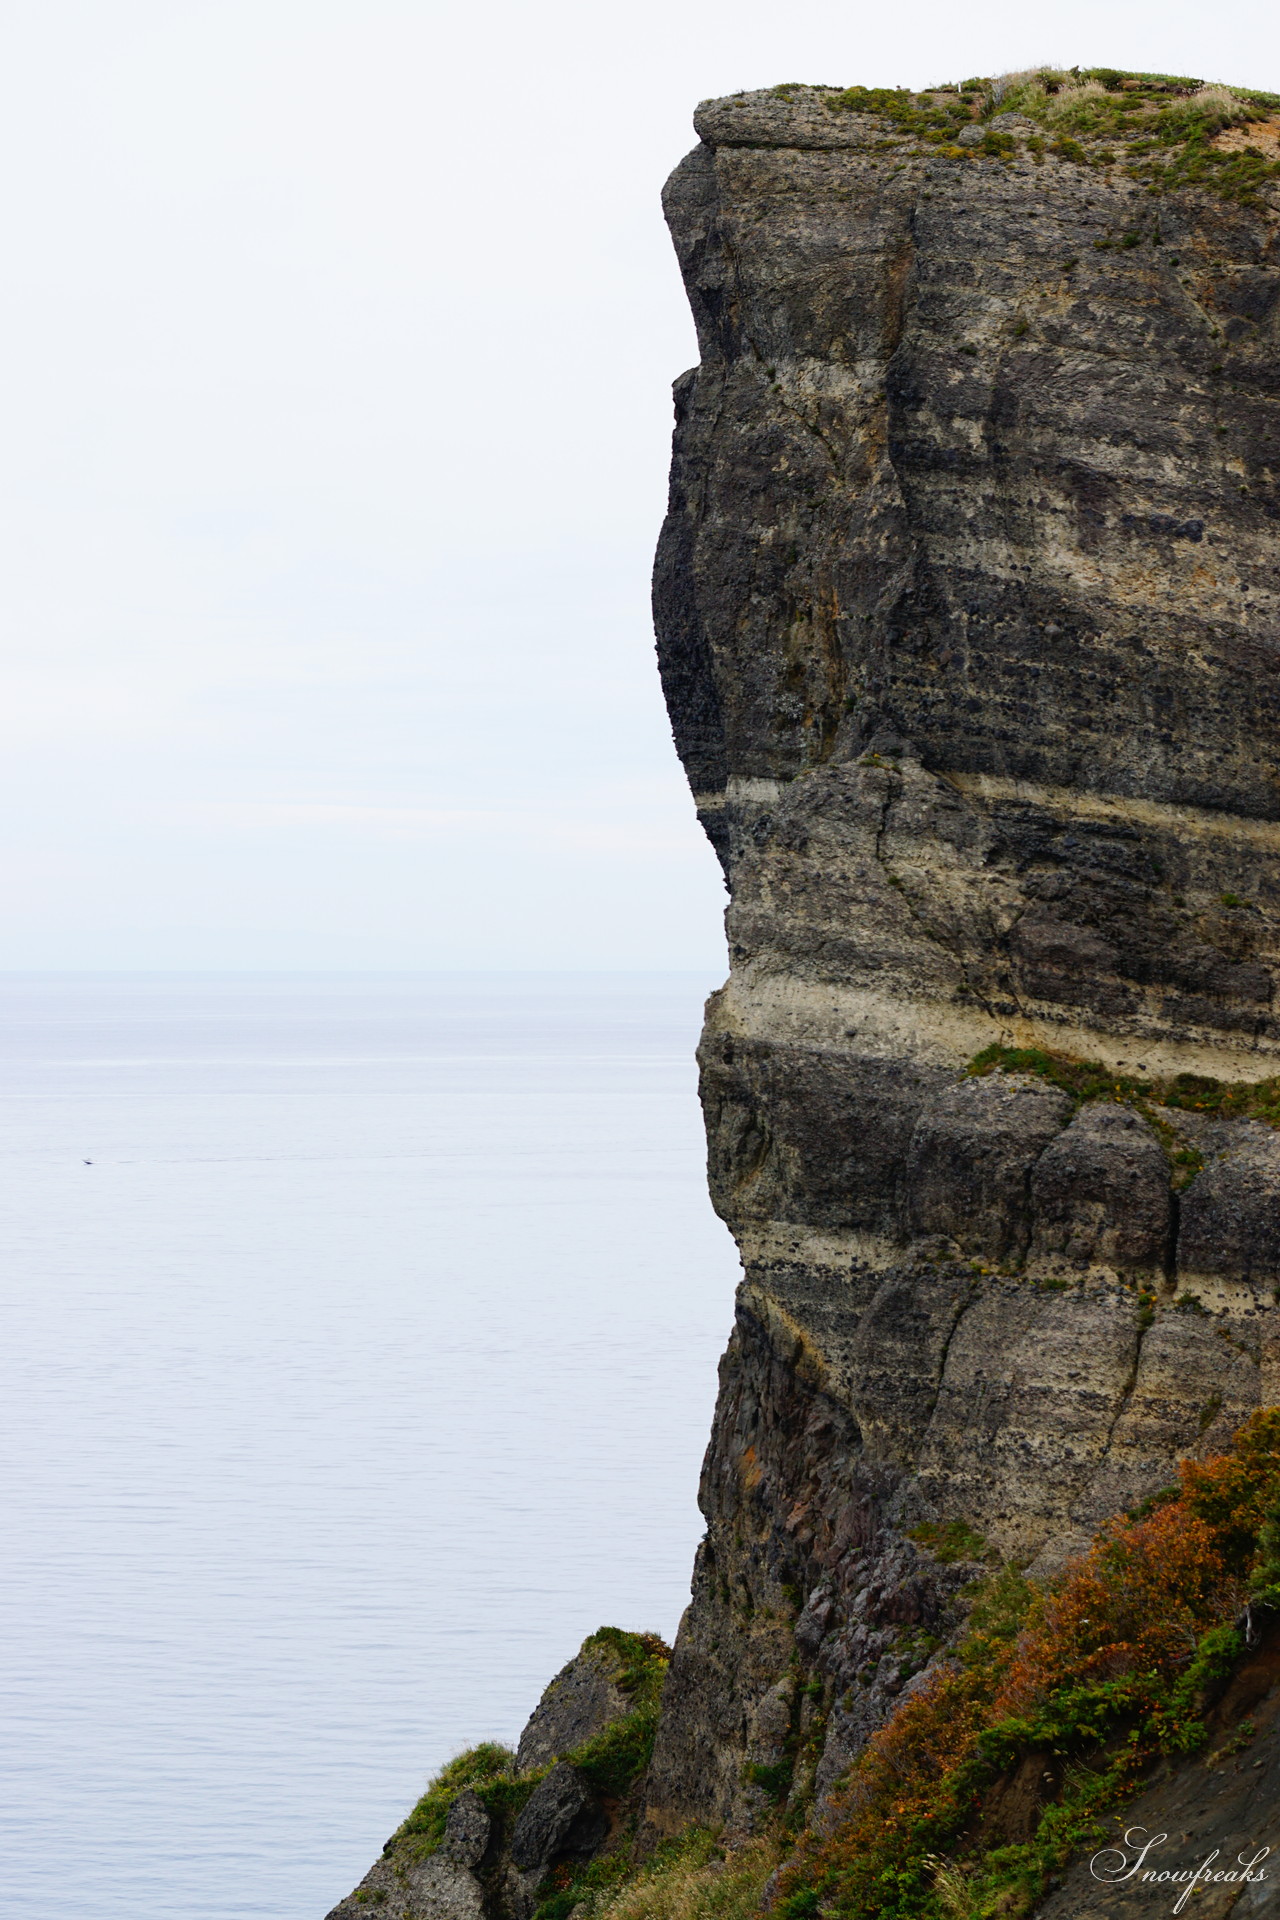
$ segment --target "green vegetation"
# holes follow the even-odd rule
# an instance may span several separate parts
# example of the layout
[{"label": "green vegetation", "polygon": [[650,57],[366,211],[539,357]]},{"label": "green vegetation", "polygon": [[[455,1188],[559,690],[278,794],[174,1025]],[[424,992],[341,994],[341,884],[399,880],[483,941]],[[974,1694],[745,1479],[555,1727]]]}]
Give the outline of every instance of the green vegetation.
[{"label": "green vegetation", "polygon": [[567,1757],[577,1766],[597,1792],[606,1797],[622,1797],[647,1765],[651,1755],[657,1726],[658,1709],[656,1701],[640,1707],[623,1719],[616,1722]]},{"label": "green vegetation", "polygon": [[790,1757],[774,1764],[749,1763],[744,1769],[744,1778],[748,1784],[757,1785],[773,1799],[779,1801],[785,1800],[790,1790],[794,1775],[794,1762]]},{"label": "green vegetation", "polygon": [[956,1520],[943,1524],[926,1523],[910,1531],[908,1537],[918,1544],[923,1545],[940,1563],[949,1564],[967,1561],[979,1561],[985,1558],[988,1550],[986,1540],[964,1522]]},{"label": "green vegetation", "polygon": [[939,140],[952,139],[957,131],[975,116],[964,100],[913,94],[904,89],[869,89],[856,86],[826,95],[826,104],[831,111],[873,114],[882,117],[899,130]]},{"label": "green vegetation", "polygon": [[[813,1746],[774,1767],[748,1767],[747,1777],[777,1803],[764,1835],[733,1851],[711,1832],[692,1828],[639,1864],[625,1826],[611,1848],[584,1868],[557,1867],[542,1884],[534,1920],[752,1920],[770,1876],[777,1874],[773,1912],[797,1920],[1021,1920],[1080,1850],[1100,1845],[1156,1760],[1200,1754],[1209,1744],[1205,1717],[1246,1653],[1241,1609],[1280,1622],[1280,1408],[1254,1414],[1221,1456],[1182,1463],[1178,1480],[1102,1530],[1088,1553],[1043,1587],[1010,1564],[994,1570],[968,1592],[965,1637],[860,1753],[816,1826],[804,1829],[795,1788]],[[446,1766],[396,1838],[438,1846],[451,1800],[468,1787],[509,1813],[513,1787],[527,1793],[540,1775],[516,1783],[509,1750],[487,1744]],[[656,1640],[604,1630],[592,1642],[622,1670],[635,1713],[652,1713],[666,1652]],[[1034,1832],[1011,1842],[999,1823],[1002,1794],[1031,1767],[1042,1784]],[[963,1523],[918,1528],[912,1537],[942,1557],[968,1558],[985,1543]],[[1257,1729],[1246,1719],[1204,1758],[1206,1766],[1222,1765],[1247,1749]],[[925,1663],[938,1643],[919,1633],[903,1669]],[[614,1779],[631,1778],[639,1741]],[[570,1757],[583,1766],[597,1741]],[[1201,1413],[1213,1419],[1221,1405],[1211,1398]]]},{"label": "green vegetation", "polygon": [[[1213,144],[1225,132],[1244,129],[1280,111],[1280,95],[1203,82],[1193,77],[1121,71],[1113,68],[1036,69],[991,79],[972,79],[915,93],[903,88],[802,89],[795,83],[773,89],[778,96],[791,101],[801,92],[815,93],[830,112],[864,114],[880,120],[891,139],[913,138],[953,159],[1009,160],[1017,151],[1018,140],[1000,128],[989,128],[977,144],[957,144],[957,135],[970,122],[984,123],[1006,113],[1016,113],[1045,130],[1050,153],[1079,167],[1109,167],[1122,159],[1130,176],[1158,194],[1192,185],[1247,205],[1260,205],[1260,189],[1280,176],[1280,162],[1245,140],[1228,149]],[[1034,161],[1042,165],[1047,142],[1037,134],[1025,141]]]},{"label": "green vegetation", "polygon": [[534,1920],[566,1920],[576,1907],[585,1905],[588,1911],[592,1911],[627,1884],[634,1874],[634,1866],[625,1850],[599,1855],[584,1867],[574,1868],[566,1864],[551,1871],[541,1885]]},{"label": "green vegetation", "polygon": [[[402,1840],[412,1840],[414,1856],[421,1858],[433,1853],[443,1840],[448,1813],[455,1800],[465,1791],[475,1790],[488,1806],[495,1790],[509,1789],[518,1786],[513,1773],[515,1755],[510,1749],[495,1743],[484,1743],[459,1755],[443,1768],[393,1837],[390,1847]],[[533,1783],[530,1778],[525,1798]]]},{"label": "green vegetation", "polygon": [[1013,1048],[995,1044],[981,1051],[964,1069],[968,1077],[980,1077],[996,1071],[1036,1075],[1069,1095],[1077,1106],[1091,1100],[1109,1100],[1129,1106],[1143,1115],[1161,1140],[1170,1159],[1175,1189],[1187,1185],[1203,1167],[1203,1154],[1180,1138],[1166,1114],[1179,1111],[1203,1113],[1227,1119],[1252,1119],[1280,1129],[1280,1075],[1255,1082],[1222,1082],[1213,1078],[1185,1072],[1166,1077],[1141,1078],[1108,1070],[1100,1063],[1038,1048]]},{"label": "green vegetation", "polygon": [[[605,1798],[622,1798],[649,1762],[656,1730],[659,1696],[671,1651],[659,1637],[602,1626],[585,1641],[580,1653],[600,1657],[610,1668],[614,1684],[633,1704],[631,1711],[565,1757],[581,1770],[592,1787]],[[435,1852],[443,1840],[450,1807],[463,1791],[474,1790],[494,1819],[513,1820],[550,1768],[544,1767],[516,1774],[514,1753],[504,1746],[487,1742],[456,1757],[442,1769],[388,1844],[387,1852],[406,1842],[419,1860]]]},{"label": "green vegetation", "polygon": [[648,1634],[637,1634],[611,1627],[602,1627],[587,1638],[580,1651],[584,1655],[596,1653],[612,1656],[619,1668],[614,1680],[620,1691],[633,1700],[637,1707],[657,1705],[671,1652],[659,1636]]},{"label": "green vegetation", "polygon": [[1205,1758],[1206,1767],[1219,1764],[1223,1761],[1234,1757],[1249,1747],[1257,1737],[1257,1729],[1254,1721],[1246,1719],[1228,1741]]},{"label": "green vegetation", "polygon": [[[1280,1612],[1280,1410],[1254,1415],[1226,1456],[1182,1465],[1180,1486],[1102,1531],[1089,1554],[1044,1591],[1008,1567],[978,1588],[957,1663],[903,1705],[854,1763],[821,1833],[809,1832],[783,1870],[777,1911],[790,1920],[821,1914],[847,1920],[986,1920],[987,1915],[1016,1920],[1039,1900],[1076,1851],[1102,1842],[1108,1816],[1133,1793],[1155,1758],[1195,1753],[1205,1745],[1204,1706],[1220,1692],[1245,1649],[1234,1622],[1244,1601]],[[998,1832],[999,1791],[1029,1759],[1041,1764],[1048,1784],[1034,1835],[1011,1845]]]},{"label": "green vegetation", "polygon": [[713,1834],[696,1828],[658,1850],[647,1865],[632,1875],[623,1888],[599,1903],[588,1898],[587,1914],[611,1920],[758,1920],[765,1883],[778,1862],[777,1840],[761,1839],[728,1853]]},{"label": "green vegetation", "polygon": [[[589,1920],[755,1920],[769,1875],[779,1872],[773,1912],[792,1920],[1017,1920],[1037,1903],[1077,1852],[1103,1844],[1118,1814],[1158,1757],[1195,1755],[1208,1745],[1205,1716],[1246,1651],[1237,1624],[1243,1605],[1280,1617],[1280,1409],[1253,1416],[1225,1455],[1181,1466],[1180,1479],[1101,1531],[1090,1552],[1045,1588],[1005,1565],[968,1590],[968,1628],[952,1659],[904,1703],[857,1758],[817,1827],[799,1834],[779,1806],[766,1835],[733,1852],[710,1832],[692,1828],[641,1865],[619,1850],[581,1870],[559,1869],[545,1882],[536,1920],[566,1920],[577,1909]],[[1044,1784],[1037,1823],[1030,1839],[1010,1843],[999,1827],[1001,1792],[1031,1761]],[[1204,1760],[1209,1767],[1226,1762],[1247,1749],[1257,1729],[1246,1719]],[[790,1763],[746,1770],[780,1804],[790,1785]],[[917,1533],[943,1545],[952,1528],[921,1529]],[[936,1644],[922,1636],[918,1654],[924,1659]]]},{"label": "green vegetation", "polygon": [[554,1870],[544,1884],[534,1920],[565,1920],[578,1907],[588,1916],[609,1916],[609,1920],[757,1920],[764,1882],[777,1863],[779,1851],[777,1840],[760,1840],[729,1854],[711,1831],[693,1828],[660,1846],[641,1867],[625,1851],[608,1854],[577,1870],[567,1866]]},{"label": "green vegetation", "polygon": [[1205,1433],[1220,1412],[1223,1402],[1223,1397],[1221,1393],[1215,1391],[1200,1409],[1198,1417],[1198,1430],[1201,1434]]}]

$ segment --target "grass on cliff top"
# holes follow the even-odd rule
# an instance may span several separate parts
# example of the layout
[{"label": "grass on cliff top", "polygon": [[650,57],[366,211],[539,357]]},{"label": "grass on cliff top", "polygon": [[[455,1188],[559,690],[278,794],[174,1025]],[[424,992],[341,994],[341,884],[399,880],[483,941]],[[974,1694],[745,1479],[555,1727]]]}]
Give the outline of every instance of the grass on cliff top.
[{"label": "grass on cliff top", "polygon": [[[1018,144],[1009,134],[993,128],[979,146],[958,146],[955,138],[963,126],[1014,112],[1036,123],[1044,132],[1027,140],[1033,159],[1042,160],[1046,150],[1077,165],[1107,167],[1121,163],[1130,176],[1157,194],[1195,185],[1246,205],[1260,205],[1260,189],[1280,177],[1280,162],[1246,143],[1241,151],[1223,151],[1211,143],[1229,129],[1245,129],[1280,112],[1280,95],[1177,76],[1099,68],[1052,69],[1046,67],[912,93],[905,89],[853,87],[814,90],[832,113],[855,112],[880,117],[895,134],[913,136],[956,159],[1011,158]],[[795,98],[799,87],[784,86],[773,89],[781,98]]]},{"label": "grass on cliff top", "polygon": [[[584,1642],[578,1657],[604,1656],[618,1689],[632,1702],[632,1710],[563,1758],[577,1766],[597,1793],[606,1798],[622,1798],[649,1763],[656,1731],[660,1691],[671,1653],[659,1636],[601,1627]],[[462,1792],[474,1791],[494,1819],[509,1819],[518,1814],[550,1766],[517,1773],[515,1752],[499,1743],[484,1743],[457,1756],[442,1769],[384,1849],[387,1853],[407,1843],[418,1860],[435,1852],[443,1840],[450,1808]]]},{"label": "grass on cliff top", "polygon": [[616,1663],[615,1685],[638,1705],[657,1705],[671,1650],[657,1635],[638,1634],[612,1627],[600,1627],[583,1642],[578,1658],[600,1653]]},{"label": "grass on cliff top", "polygon": [[434,1852],[443,1840],[449,1812],[455,1800],[466,1790],[476,1790],[487,1805],[494,1789],[504,1782],[514,1782],[515,1753],[499,1743],[484,1743],[455,1757],[439,1773],[388,1844],[386,1851],[400,1841],[413,1838],[415,1855],[422,1858]]}]

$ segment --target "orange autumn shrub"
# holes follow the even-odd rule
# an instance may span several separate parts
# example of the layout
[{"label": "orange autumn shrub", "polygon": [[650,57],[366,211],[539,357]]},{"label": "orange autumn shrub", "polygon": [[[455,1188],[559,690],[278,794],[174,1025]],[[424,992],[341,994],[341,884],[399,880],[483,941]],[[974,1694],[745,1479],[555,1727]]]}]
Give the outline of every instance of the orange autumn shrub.
[{"label": "orange autumn shrub", "polygon": [[911,1697],[873,1738],[863,1759],[834,1803],[849,1822],[865,1813],[867,1833],[874,1833],[887,1816],[895,1824],[910,1824],[930,1812],[941,1788],[971,1751],[986,1717],[987,1691],[979,1677],[964,1671],[942,1675],[930,1687]]},{"label": "orange autumn shrub", "polygon": [[1181,1502],[1213,1529],[1221,1553],[1230,1564],[1243,1568],[1256,1558],[1257,1542],[1264,1541],[1275,1523],[1277,1506],[1280,1502],[1280,1408],[1257,1412],[1236,1434],[1230,1452],[1202,1462],[1186,1460],[1180,1467]]},{"label": "orange autumn shrub", "polygon": [[[1280,1611],[1280,1408],[1254,1414],[1224,1456],[1181,1465],[1179,1487],[1103,1529],[1090,1549],[1045,1590],[1033,1590],[1009,1569],[988,1588],[1021,1589],[1020,1619],[1001,1625],[988,1599],[980,1599],[959,1655],[873,1736],[824,1811],[822,1829],[804,1835],[778,1889],[783,1920],[830,1914],[846,1920],[918,1920],[942,1914],[935,1870],[942,1854],[1002,1913],[1013,1915],[1030,1907],[1074,1849],[1096,1834],[1099,1814],[1128,1795],[1157,1752],[1191,1751],[1205,1736],[1196,1712],[1199,1691],[1238,1659],[1245,1640],[1232,1624],[1251,1601]],[[1090,1758],[1024,1846],[983,1847],[980,1820],[989,1791],[1023,1755],[1038,1749]]]},{"label": "orange autumn shrub", "polygon": [[1027,1713],[1057,1688],[1136,1674],[1171,1675],[1193,1659],[1203,1632],[1239,1610],[1246,1596],[1243,1583],[1226,1562],[1217,1531],[1178,1498],[1141,1521],[1117,1520],[1106,1527],[1086,1556],[1068,1568],[1059,1584],[1038,1598],[992,1710],[999,1716]]}]

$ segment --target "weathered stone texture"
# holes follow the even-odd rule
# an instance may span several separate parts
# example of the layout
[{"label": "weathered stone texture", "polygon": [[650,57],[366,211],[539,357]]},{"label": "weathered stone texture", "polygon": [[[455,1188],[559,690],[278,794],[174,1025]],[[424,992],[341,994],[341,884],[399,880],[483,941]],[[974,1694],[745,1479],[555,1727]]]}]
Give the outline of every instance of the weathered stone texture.
[{"label": "weathered stone texture", "polygon": [[[654,572],[659,661],[677,746],[729,884],[729,982],[709,1000],[700,1056],[712,1200],[739,1241],[745,1270],[699,1494],[707,1528],[665,1689],[654,1759],[630,1809],[651,1839],[695,1821],[742,1835],[779,1801],[818,1798],[963,1629],[967,1587],[993,1551],[1049,1573],[1111,1516],[1167,1484],[1180,1456],[1217,1449],[1252,1408],[1280,1400],[1280,1133],[1206,1112],[1073,1097],[1028,1072],[965,1073],[988,1046],[1049,1049],[1125,1075],[1257,1081],[1280,1067],[1280,206],[1231,204],[1191,189],[1153,197],[1123,171],[1053,156],[951,157],[800,87],[702,104],[698,146],[668,182],[666,210],[698,331],[700,366],[678,379],[670,503]],[[546,1872],[587,1858],[619,1818],[566,1757],[626,1708],[607,1660],[580,1658],[553,1681],[520,1742],[523,1771],[554,1763],[513,1823],[463,1794],[430,1858],[394,1846],[332,1920],[378,1906],[393,1920],[529,1920]],[[1035,1765],[1007,1781],[997,1816],[1016,1838],[1047,1789]],[[1197,1785],[1187,1772],[1153,1791],[1148,1818],[1192,1826]],[[1263,1807],[1236,1766],[1220,1809],[1259,1840]],[[1076,1873],[1050,1905],[1065,1920],[1097,1910],[1088,1880]],[[1276,1771],[1272,1708],[1257,1750]]]},{"label": "weathered stone texture", "polygon": [[701,365],[677,381],[671,497],[654,576],[659,655],[677,746],[729,883],[730,981],[710,1002],[700,1057],[713,1199],[742,1245],[745,1277],[701,1492],[708,1529],[670,1673],[648,1795],[655,1830],[696,1818],[750,1826],[784,1760],[828,1783],[959,1621],[968,1567],[931,1549],[957,1524],[1044,1571],[1112,1514],[1167,1482],[1178,1455],[1216,1445],[1280,1383],[1280,1137],[1264,1126],[1071,1098],[1026,1073],[965,1078],[964,1065],[990,1044],[1064,1051],[1121,1073],[1260,1080],[1280,1062],[1280,220],[1190,191],[1153,200],[1118,168],[944,158],[794,90],[703,104],[699,144],[668,183],[666,208],[698,330]]},{"label": "weathered stone texture", "polygon": [[581,1746],[631,1710],[631,1704],[620,1687],[621,1661],[609,1647],[597,1644],[588,1646],[563,1668],[548,1685],[525,1726],[517,1748],[517,1766],[522,1773],[534,1770]]},{"label": "weathered stone texture", "polygon": [[1167,1154],[1149,1124],[1138,1114],[1119,1106],[1088,1103],[1038,1157],[1031,1182],[1031,1208],[1034,1224],[1033,1264],[1058,1272],[1068,1272],[1082,1262],[1154,1283],[1162,1280],[1172,1260],[1174,1200]]},{"label": "weathered stone texture", "polygon": [[372,1909],[387,1920],[485,1920],[486,1908],[483,1885],[469,1864],[453,1859],[445,1846],[424,1860],[393,1864],[379,1860],[352,1894],[333,1908],[326,1920],[355,1920]]}]

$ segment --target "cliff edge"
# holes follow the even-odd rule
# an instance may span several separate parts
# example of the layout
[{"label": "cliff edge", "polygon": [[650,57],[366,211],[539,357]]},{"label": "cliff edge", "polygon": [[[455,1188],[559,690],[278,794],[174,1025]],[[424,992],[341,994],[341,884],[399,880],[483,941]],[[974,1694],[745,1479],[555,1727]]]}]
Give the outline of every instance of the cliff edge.
[{"label": "cliff edge", "polygon": [[[1280,1392],[1280,1135],[1272,1129],[1280,1044],[1280,170],[1262,156],[1278,125],[1273,103],[1239,97],[1240,131],[1217,94],[1156,76],[1013,78],[1000,98],[784,88],[702,104],[699,145],[672,175],[664,201],[698,329],[701,365],[677,382],[673,482],[654,583],[660,660],[678,746],[729,884],[730,981],[711,1001],[700,1054],[713,1198],[741,1247],[745,1277],[701,1492],[709,1529],[673,1661],[650,1786],[651,1819],[666,1832],[691,1819],[750,1825],[776,1768],[822,1724],[813,1765],[821,1794],[950,1628],[965,1555],[939,1560],[927,1540],[969,1538],[1044,1573]],[[1251,147],[1251,182],[1228,170]]]},{"label": "cliff edge", "polygon": [[[1276,1824],[1271,1767],[1238,1758],[1253,1738],[1269,1742],[1280,1654],[1252,1622],[1202,1631],[1254,1592],[1238,1540],[1269,1540],[1263,1495],[1233,1535],[1193,1477],[1280,1400],[1280,98],[1173,76],[1042,71],[926,92],[789,86],[704,103],[664,201],[699,335],[700,366],[678,379],[671,495],[654,577],[659,660],[677,746],[728,883],[729,981],[709,1002],[700,1055],[712,1198],[740,1245],[744,1275],[700,1492],[708,1528],[647,1747],[607,1793],[547,1749],[564,1835],[513,1877],[508,1834],[467,1896],[469,1914],[564,1920],[617,1890],[606,1862],[719,1834],[721,1895],[700,1907],[686,1888],[615,1910],[622,1920],[731,1911],[759,1903],[765,1845],[818,1848],[839,1824],[849,1770],[912,1701],[973,1696],[973,1614],[1016,1585],[1025,1647],[1048,1632],[1034,1599],[1085,1551],[1158,1560],[1203,1527],[1213,1600],[1184,1601],[1201,1730],[1243,1825]],[[1029,1732],[995,1767],[996,1832],[1019,1833],[1066,1792],[1060,1752]],[[847,1912],[1023,1912],[1047,1887],[1043,1859],[1012,1906],[902,1893]],[[1189,1805],[1167,1708],[1128,1706],[1166,1739],[1166,1808]],[[791,1876],[777,1893],[790,1917],[843,1910]],[[1092,1913],[1090,1883],[1067,1882],[1054,1912]],[[510,1755],[489,1809],[525,1803]],[[388,1912],[419,1912],[404,1874]]]}]

